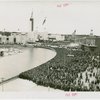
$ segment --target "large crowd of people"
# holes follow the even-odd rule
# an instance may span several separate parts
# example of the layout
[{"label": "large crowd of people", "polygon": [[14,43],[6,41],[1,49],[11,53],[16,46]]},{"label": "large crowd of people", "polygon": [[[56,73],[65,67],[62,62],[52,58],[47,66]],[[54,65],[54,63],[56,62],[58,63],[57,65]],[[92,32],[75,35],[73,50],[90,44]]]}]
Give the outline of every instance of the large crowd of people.
[{"label": "large crowd of people", "polygon": [[47,87],[51,87],[56,89],[60,89],[66,91],[100,91],[100,76],[98,71],[100,66],[98,61],[99,60],[95,58],[98,56],[94,57],[90,52],[87,51],[77,50],[61,48],[55,48],[57,55],[51,60],[46,63],[39,66],[33,69],[29,70],[25,72],[23,72],[18,76],[21,78],[30,80],[34,82],[38,85],[46,86]]}]

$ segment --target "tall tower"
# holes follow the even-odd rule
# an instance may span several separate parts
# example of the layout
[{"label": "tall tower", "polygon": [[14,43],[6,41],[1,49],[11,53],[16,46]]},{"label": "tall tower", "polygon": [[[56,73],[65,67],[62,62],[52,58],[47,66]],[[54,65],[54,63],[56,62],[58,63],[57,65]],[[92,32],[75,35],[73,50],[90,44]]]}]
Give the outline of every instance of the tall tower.
[{"label": "tall tower", "polygon": [[72,34],[72,39],[75,43],[76,39],[76,30],[74,30],[74,32]]},{"label": "tall tower", "polygon": [[30,19],[31,23],[31,32],[35,31],[34,30],[34,22],[33,13],[32,11]]},{"label": "tall tower", "polygon": [[90,35],[91,36],[93,36],[93,30],[91,28]]},{"label": "tall tower", "polygon": [[75,29],[73,33],[72,32],[72,37],[74,37],[75,39],[76,31]]}]

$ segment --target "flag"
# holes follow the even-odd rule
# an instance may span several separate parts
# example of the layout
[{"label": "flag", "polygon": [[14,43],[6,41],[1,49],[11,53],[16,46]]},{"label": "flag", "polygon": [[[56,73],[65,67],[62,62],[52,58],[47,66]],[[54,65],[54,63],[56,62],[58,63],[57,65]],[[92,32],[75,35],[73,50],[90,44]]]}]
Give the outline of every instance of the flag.
[{"label": "flag", "polygon": [[45,18],[42,24],[43,26],[45,24],[46,20],[46,18]]}]

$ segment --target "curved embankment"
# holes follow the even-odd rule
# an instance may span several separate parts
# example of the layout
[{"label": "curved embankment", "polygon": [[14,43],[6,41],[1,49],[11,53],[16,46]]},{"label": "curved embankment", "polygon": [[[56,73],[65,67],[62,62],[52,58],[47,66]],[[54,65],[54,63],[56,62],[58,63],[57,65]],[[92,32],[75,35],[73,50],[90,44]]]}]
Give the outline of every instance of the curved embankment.
[{"label": "curved embankment", "polygon": [[[48,50],[50,49],[39,48],[35,48],[31,47],[29,48],[25,47],[27,48],[22,47],[23,51],[22,53],[16,54],[14,53],[13,55],[7,56],[2,57],[2,59],[0,59],[0,74],[1,78],[4,78],[2,83],[1,81],[0,84],[0,85],[6,83],[15,79],[16,79],[17,76],[19,76],[19,74],[23,72],[31,69],[44,63],[45,63],[51,59],[56,56],[56,52],[54,51]],[[20,48],[19,46],[18,48]]]},{"label": "curved embankment", "polygon": [[39,85],[45,86],[47,87],[49,86],[56,89],[57,87],[57,89],[61,89],[67,91],[71,90],[74,91],[80,91],[83,89],[78,86],[76,86],[75,80],[78,76],[78,73],[84,71],[85,71],[88,66],[86,66],[84,65],[88,62],[88,58],[86,58],[87,56],[86,57],[82,51],[74,51],[71,53],[75,56],[73,57],[66,56],[71,52],[69,50],[62,48],[55,48],[55,49],[57,53],[57,55],[52,59],[44,64],[41,65],[37,67],[27,71],[20,74],[19,77],[25,79],[30,80]]}]

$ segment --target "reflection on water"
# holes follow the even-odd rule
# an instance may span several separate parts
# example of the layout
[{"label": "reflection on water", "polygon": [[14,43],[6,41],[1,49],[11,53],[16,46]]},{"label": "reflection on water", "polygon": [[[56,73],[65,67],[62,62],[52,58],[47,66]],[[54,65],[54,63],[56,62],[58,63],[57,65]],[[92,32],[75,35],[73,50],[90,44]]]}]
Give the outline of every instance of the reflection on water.
[{"label": "reflection on water", "polygon": [[9,78],[17,75],[22,72],[33,68],[46,62],[52,58],[56,55],[56,52],[46,49],[40,48],[28,48],[24,50],[23,53],[15,54],[17,55],[7,56],[0,58],[0,78],[8,79]]}]

